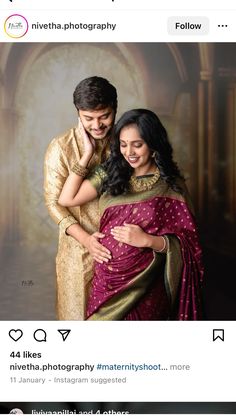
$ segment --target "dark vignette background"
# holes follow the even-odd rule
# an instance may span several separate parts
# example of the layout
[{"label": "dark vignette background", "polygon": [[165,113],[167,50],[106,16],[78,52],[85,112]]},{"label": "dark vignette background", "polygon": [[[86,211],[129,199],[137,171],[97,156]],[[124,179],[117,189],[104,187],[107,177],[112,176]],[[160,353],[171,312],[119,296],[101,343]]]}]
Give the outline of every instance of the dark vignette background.
[{"label": "dark vignette background", "polygon": [[236,306],[235,302],[236,288],[235,273],[236,269],[236,229],[235,225],[236,207],[236,45],[232,43],[170,43],[115,44],[111,43],[79,44],[14,43],[0,45],[0,132],[1,136],[0,155],[1,206],[0,211],[0,287],[0,320],[55,320],[55,260],[57,241],[57,228],[49,218],[43,201],[43,159],[48,144],[54,136],[65,131],[76,124],[76,114],[72,102],[72,93],[76,84],[83,78],[96,74],[106,77],[117,87],[119,98],[119,114],[128,109],[136,107],[147,107],[157,113],[167,128],[176,158],[186,178],[196,211],[204,254],[206,272],[203,292],[205,320],[236,320]]}]

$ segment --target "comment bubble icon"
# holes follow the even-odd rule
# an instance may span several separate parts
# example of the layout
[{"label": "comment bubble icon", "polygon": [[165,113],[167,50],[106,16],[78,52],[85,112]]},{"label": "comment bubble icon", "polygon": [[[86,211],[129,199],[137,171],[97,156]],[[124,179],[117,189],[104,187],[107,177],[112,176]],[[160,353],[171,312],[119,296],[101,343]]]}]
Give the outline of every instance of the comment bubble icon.
[{"label": "comment bubble icon", "polygon": [[46,342],[47,340],[47,335],[45,330],[43,329],[39,329],[35,330],[33,335],[34,339],[38,342]]}]

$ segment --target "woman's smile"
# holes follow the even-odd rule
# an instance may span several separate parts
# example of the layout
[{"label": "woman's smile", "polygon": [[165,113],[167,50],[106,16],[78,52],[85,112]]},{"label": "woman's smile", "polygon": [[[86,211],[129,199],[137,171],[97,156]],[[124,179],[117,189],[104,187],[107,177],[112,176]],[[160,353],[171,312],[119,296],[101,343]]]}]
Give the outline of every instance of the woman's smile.
[{"label": "woman's smile", "polygon": [[144,140],[140,136],[137,126],[133,124],[128,126],[121,129],[120,136],[120,151],[123,156],[133,169],[136,176],[143,175],[154,172],[156,170],[156,166],[151,156],[151,152],[148,146]]},{"label": "woman's smile", "polygon": [[128,161],[130,164],[134,164],[138,162],[139,158],[140,157],[134,156],[128,156]]}]

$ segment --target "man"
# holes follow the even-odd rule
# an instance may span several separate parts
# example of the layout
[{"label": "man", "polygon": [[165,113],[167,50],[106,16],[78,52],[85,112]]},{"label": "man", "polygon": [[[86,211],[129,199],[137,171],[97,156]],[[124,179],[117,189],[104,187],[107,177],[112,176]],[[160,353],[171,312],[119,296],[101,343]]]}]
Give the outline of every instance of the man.
[{"label": "man", "polygon": [[[74,163],[80,160],[83,152],[83,129],[95,140],[95,152],[89,164],[89,169],[105,160],[107,156],[109,139],[114,122],[117,108],[117,93],[115,87],[103,78],[94,76],[82,80],[75,89],[73,96],[79,119],[78,127],[71,129],[63,135],[53,139],[48,148],[45,158],[45,173],[44,186],[46,205],[51,217],[59,226],[59,246],[56,260],[57,280],[57,311],[59,320],[84,320],[86,311],[86,301],[90,283],[93,273],[93,258],[101,262],[110,257],[109,251],[98,242],[101,234],[97,232],[99,221],[98,204],[97,200],[83,206],[74,208],[63,208],[57,202],[63,185]],[[84,129],[79,127],[80,123]]]}]

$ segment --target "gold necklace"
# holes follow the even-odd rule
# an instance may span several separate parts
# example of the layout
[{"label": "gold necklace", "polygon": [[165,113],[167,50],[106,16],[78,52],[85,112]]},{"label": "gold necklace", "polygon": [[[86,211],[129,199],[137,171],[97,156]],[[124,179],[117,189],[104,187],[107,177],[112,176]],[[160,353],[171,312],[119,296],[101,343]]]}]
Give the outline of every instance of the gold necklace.
[{"label": "gold necklace", "polygon": [[160,173],[158,169],[157,169],[153,175],[147,178],[145,177],[137,177],[133,175],[131,177],[129,183],[131,192],[141,192],[149,190],[151,190],[154,185],[156,184],[160,177]]}]

